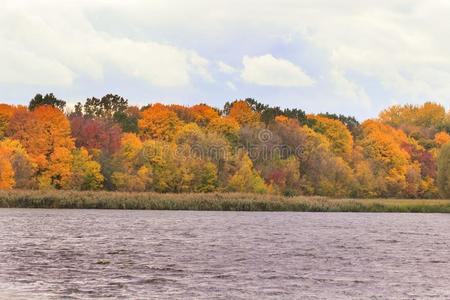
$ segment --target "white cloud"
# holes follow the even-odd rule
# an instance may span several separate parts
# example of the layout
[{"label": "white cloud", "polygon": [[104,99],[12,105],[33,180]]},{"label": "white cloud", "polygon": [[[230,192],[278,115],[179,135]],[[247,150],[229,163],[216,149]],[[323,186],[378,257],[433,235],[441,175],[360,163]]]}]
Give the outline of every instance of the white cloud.
[{"label": "white cloud", "polygon": [[[237,36],[247,48],[246,39],[251,38],[252,34],[264,32],[264,37],[279,36],[282,41],[292,36],[298,37],[310,47],[320,53],[326,75],[336,89],[333,93],[350,95],[349,90],[359,90],[360,95],[364,90],[360,83],[351,82],[346,78],[335,74],[357,73],[385,88],[386,98],[400,98],[410,101],[422,101],[426,99],[437,99],[450,104],[450,55],[450,41],[442,38],[450,34],[448,18],[450,14],[450,2],[445,0],[428,1],[416,0],[342,1],[314,0],[282,0],[283,5],[273,0],[249,0],[244,2],[236,0],[217,1],[195,0],[186,2],[171,0],[157,1],[153,0],[146,6],[156,9],[138,10],[128,5],[129,14],[144,23],[149,21],[154,27],[164,23],[169,18],[186,34],[199,34],[210,39],[222,41],[228,37]],[[264,50],[278,56],[275,51],[269,48]],[[252,53],[258,53],[262,49],[254,48]],[[240,44],[233,43],[232,47],[239,48]],[[246,54],[251,52],[246,48]]]},{"label": "white cloud", "polygon": [[[197,75],[207,81],[214,81],[208,70],[209,61],[192,50],[180,48],[164,43],[148,40],[139,40],[120,36],[96,30],[87,17],[87,12],[95,3],[105,5],[103,1],[60,2],[56,5],[53,1],[38,1],[31,3],[20,1],[15,2],[6,0],[0,14],[0,43],[2,47],[0,55],[0,65],[1,71],[0,82],[7,83],[46,85],[70,85],[78,78],[83,76],[96,80],[102,79],[107,71],[118,69],[125,75],[145,81],[155,86],[166,87],[176,87],[189,85],[192,75]],[[113,7],[118,4],[113,1],[109,3]]]},{"label": "white cloud", "polygon": [[0,50],[0,78],[0,82],[11,84],[19,84],[42,85],[49,84],[61,86],[68,86],[73,82],[74,74],[70,69],[58,62],[44,57],[39,57],[29,51],[14,48],[4,43]]},{"label": "white cloud", "polygon": [[237,70],[233,67],[221,61],[220,60],[217,64],[219,68],[219,71],[223,73],[230,74],[237,72]]},{"label": "white cloud", "polygon": [[226,84],[232,91],[233,89],[233,91],[237,89],[234,83],[230,81],[227,81]]},{"label": "white cloud", "polygon": [[365,108],[370,108],[371,104],[370,99],[365,90],[354,82],[348,79],[343,73],[338,70],[332,70],[330,73],[331,80],[335,88],[338,95],[342,96],[346,99],[349,99],[354,104],[358,104],[362,103]]},{"label": "white cloud", "polygon": [[[212,67],[236,82],[235,75],[242,71],[225,63],[235,61],[247,54],[247,65],[241,75],[242,79],[256,84],[249,87],[249,93],[259,94],[257,84],[278,86],[310,86],[312,81],[299,66],[303,63],[297,59],[302,56],[308,59],[308,68],[318,82],[311,90],[309,103],[317,103],[317,98],[348,102],[348,108],[360,107],[383,102],[380,106],[388,105],[391,98],[401,101],[416,102],[431,99],[450,104],[450,40],[444,38],[450,34],[450,2],[446,0],[425,1],[421,0],[338,1],[324,0],[282,0],[282,5],[276,0],[217,0],[213,2],[205,0],[64,0],[0,0],[0,83],[17,84],[70,86],[80,78],[85,82],[101,80],[110,72],[121,72],[123,76],[144,81],[156,87],[186,87],[181,93],[187,94],[195,81],[198,97],[220,98],[201,84],[214,81],[209,71]],[[273,99],[278,99],[293,91],[279,89]],[[268,92],[262,101],[272,101]],[[162,89],[161,97],[168,93],[168,89]],[[290,62],[279,58],[289,56]],[[258,56],[265,53],[273,55]]]},{"label": "white cloud", "polygon": [[299,67],[287,60],[283,59],[278,59],[269,54],[257,57],[253,57],[245,56],[243,59],[244,68],[241,74],[241,76],[245,81],[256,84],[266,86],[291,87],[304,87],[313,85],[314,81]]}]

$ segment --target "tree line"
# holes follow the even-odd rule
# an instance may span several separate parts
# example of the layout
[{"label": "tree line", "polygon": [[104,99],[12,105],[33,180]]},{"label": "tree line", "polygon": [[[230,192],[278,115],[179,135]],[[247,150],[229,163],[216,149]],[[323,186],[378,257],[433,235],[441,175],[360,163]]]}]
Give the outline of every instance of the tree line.
[{"label": "tree line", "polygon": [[428,102],[421,105],[395,105],[381,112],[378,117],[360,123],[353,117],[329,113],[309,114],[300,109],[286,109],[268,106],[250,98],[227,102],[221,110],[204,104],[189,106],[155,103],[140,107],[128,105],[128,100],[118,95],[108,94],[101,98],[90,97],[69,110],[65,102],[52,94],[43,95],[37,94],[27,106],[0,104],[0,189],[35,189],[152,191],[166,193],[203,192],[235,192],[268,193],[287,195],[317,195],[337,197],[382,197],[429,198],[450,197],[450,115],[441,104]]}]

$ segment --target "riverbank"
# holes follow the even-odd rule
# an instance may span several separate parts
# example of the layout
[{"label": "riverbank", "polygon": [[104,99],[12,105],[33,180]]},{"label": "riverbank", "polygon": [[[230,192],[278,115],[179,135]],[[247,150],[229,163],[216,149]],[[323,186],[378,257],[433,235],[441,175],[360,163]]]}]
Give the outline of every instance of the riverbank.
[{"label": "riverbank", "polygon": [[47,191],[11,191],[0,191],[0,208],[31,208],[104,209],[138,209],[161,210],[204,210],[227,211],[299,211],[322,212],[412,212],[435,213],[450,213],[450,200],[408,199],[335,199],[328,198],[299,196],[290,198],[279,196],[236,193],[186,194],[131,193],[115,192]]}]

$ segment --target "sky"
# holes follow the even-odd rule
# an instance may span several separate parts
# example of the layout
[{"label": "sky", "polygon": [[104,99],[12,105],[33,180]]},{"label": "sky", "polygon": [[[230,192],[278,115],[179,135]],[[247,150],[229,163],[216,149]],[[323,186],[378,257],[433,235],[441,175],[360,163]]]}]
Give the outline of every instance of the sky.
[{"label": "sky", "polygon": [[118,94],[128,99],[132,105],[142,105],[155,102],[186,104],[205,103],[221,108],[226,101],[251,97],[263,103],[277,106],[303,109],[310,113],[331,112],[355,116],[361,120],[377,116],[378,112],[390,105],[407,103],[416,104],[434,100],[450,108],[450,0],[394,0],[188,0],[0,0],[0,102],[19,104],[25,104],[37,93],[52,93],[72,104],[92,96],[100,97],[108,93]]}]

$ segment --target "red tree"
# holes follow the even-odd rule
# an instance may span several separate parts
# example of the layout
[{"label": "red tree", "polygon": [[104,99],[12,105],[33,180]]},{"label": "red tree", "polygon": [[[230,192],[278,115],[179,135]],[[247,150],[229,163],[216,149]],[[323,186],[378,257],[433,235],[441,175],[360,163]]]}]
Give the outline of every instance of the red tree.
[{"label": "red tree", "polygon": [[112,154],[118,150],[120,146],[120,138],[122,131],[118,125],[106,120],[98,119],[92,119],[80,117],[73,117],[71,120],[72,135],[75,139],[75,143],[77,147],[84,147],[88,149],[98,149],[108,154]]}]

